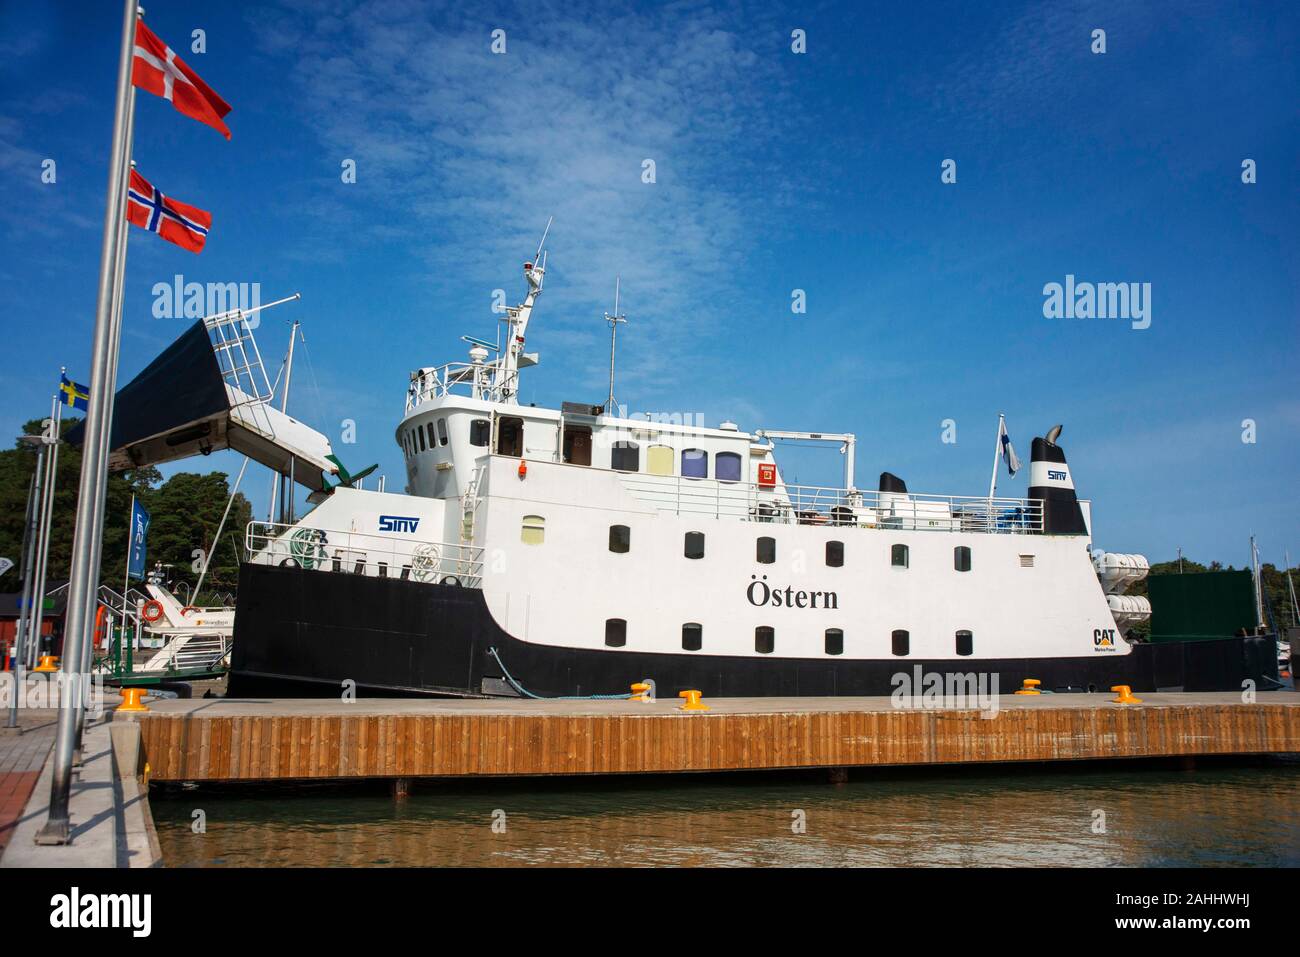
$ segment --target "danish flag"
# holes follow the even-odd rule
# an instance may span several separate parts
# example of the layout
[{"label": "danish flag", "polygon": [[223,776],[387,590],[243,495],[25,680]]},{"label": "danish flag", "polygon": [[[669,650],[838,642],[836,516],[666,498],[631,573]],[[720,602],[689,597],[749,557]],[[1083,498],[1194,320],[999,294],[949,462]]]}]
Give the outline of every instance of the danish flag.
[{"label": "danish flag", "polygon": [[142,22],[138,21],[135,40],[132,68],[132,83],[136,87],[171,101],[176,110],[217,130],[230,140],[232,134],[222,120],[232,108]]},{"label": "danish flag", "polygon": [[127,219],[132,224],[156,233],[168,241],[196,253],[202,251],[213,218],[209,213],[165,196],[133,169],[130,173],[127,210]]}]

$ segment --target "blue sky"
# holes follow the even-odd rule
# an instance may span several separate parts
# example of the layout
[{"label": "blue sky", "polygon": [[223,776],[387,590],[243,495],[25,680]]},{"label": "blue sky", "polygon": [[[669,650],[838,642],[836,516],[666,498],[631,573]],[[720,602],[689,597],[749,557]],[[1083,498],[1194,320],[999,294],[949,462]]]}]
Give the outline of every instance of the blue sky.
[{"label": "blue sky", "polygon": [[[120,382],[127,381],[188,324],[151,315],[156,281],[260,282],[263,302],[300,291],[303,302],[268,312],[257,335],[272,374],[294,317],[308,340],[289,411],[329,434],[350,467],[376,462],[400,487],[402,459],[393,438],[410,369],[463,358],[462,334],[495,337],[492,290],[522,298],[520,267],[552,214],[548,279],[528,340],[543,364],[525,373],[524,401],[603,401],[614,276],[624,277],[618,397],[633,410],[735,419],[742,427],[851,431],[859,435],[858,485],[871,488],[883,468],[901,474],[915,491],[984,494],[999,410],[1026,462],[1031,438],[1058,422],[1081,495],[1093,499],[1096,543],[1109,549],[1244,564],[1252,531],[1269,561],[1299,556],[1297,344],[1300,13],[1294,3],[1095,3],[649,4],[334,2],[207,3],[153,0],[146,22],[233,105],[231,143],[146,94],[138,97],[135,157],[142,173],[167,193],[214,213],[212,237],[199,257],[132,229]],[[0,4],[0,280],[6,305],[0,429],[44,413],[61,364],[83,381],[89,362],[117,48],[117,3]],[[1151,283],[1151,328],[1138,331],[1122,320],[1044,318],[1043,287],[1070,274],[1082,281]],[[836,484],[841,464],[834,452],[791,451],[786,476],[811,484]],[[246,491],[260,508],[270,479],[251,469]],[[228,452],[178,468],[239,468]],[[1024,495],[1025,473],[998,481],[1000,494]],[[339,444],[342,420],[357,422],[356,445]],[[206,31],[207,52],[189,53],[192,30]],[[45,158],[57,161],[57,183],[40,182]],[[941,183],[943,160],[957,161],[957,183]],[[807,313],[791,313],[792,290],[806,291]],[[490,52],[492,30],[506,31],[505,55]],[[806,30],[807,53],[791,52],[793,29]],[[957,443],[941,442],[943,420],[957,421]],[[342,160],[356,160],[357,182],[341,182]],[[1257,183],[1240,181],[1245,158],[1257,162]],[[1242,443],[1243,419],[1254,419],[1258,441]],[[1106,53],[1090,52],[1096,28],[1106,30]],[[643,160],[655,160],[657,182],[642,183]]]}]

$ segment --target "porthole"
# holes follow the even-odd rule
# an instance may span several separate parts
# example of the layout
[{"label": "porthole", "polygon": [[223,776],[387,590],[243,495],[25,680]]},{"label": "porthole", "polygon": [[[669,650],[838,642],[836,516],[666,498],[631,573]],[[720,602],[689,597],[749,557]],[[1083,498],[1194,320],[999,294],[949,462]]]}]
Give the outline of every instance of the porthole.
[{"label": "porthole", "polygon": [[612,618],[605,621],[605,645],[611,647],[622,647],[626,645],[627,623],[624,619]]},{"label": "porthole", "polygon": [[705,552],[705,535],[701,532],[686,532],[684,538],[684,554],[687,559],[703,559]]},{"label": "porthole", "polygon": [[910,639],[909,632],[905,630],[896,630],[892,632],[891,640],[891,646],[892,654],[896,656],[908,656],[910,647]]},{"label": "porthole", "polygon": [[965,630],[958,630],[955,636],[956,654],[959,656],[969,656],[973,654],[973,635],[971,631]]},{"label": "porthole", "polygon": [[682,625],[681,637],[682,645],[682,649],[688,651],[699,651],[702,647],[702,626],[697,623],[687,623]]},{"label": "porthole", "polygon": [[619,553],[626,553],[630,551],[630,527],[625,525],[611,525],[609,529],[608,547],[610,552]]},{"label": "porthole", "polygon": [[954,567],[957,572],[967,572],[971,570],[971,549],[967,546],[956,546],[954,549]]},{"label": "porthole", "polygon": [[894,567],[900,567],[905,568],[909,567],[909,546],[902,544],[894,544],[891,548],[891,565]]},{"label": "porthole", "polygon": [[757,539],[756,548],[756,562],[764,564],[773,564],[776,560],[776,545],[774,537],[762,536]]},{"label": "porthole", "polygon": [[825,629],[824,636],[824,641],[825,653],[828,655],[841,655],[843,652],[843,630],[836,628]]},{"label": "porthole", "polygon": [[828,567],[842,567],[844,563],[844,546],[843,542],[837,541],[827,541],[825,549],[825,562]]},{"label": "porthole", "polygon": [[774,650],[774,628],[767,626],[758,626],[755,630],[755,651],[760,654],[771,654]]}]

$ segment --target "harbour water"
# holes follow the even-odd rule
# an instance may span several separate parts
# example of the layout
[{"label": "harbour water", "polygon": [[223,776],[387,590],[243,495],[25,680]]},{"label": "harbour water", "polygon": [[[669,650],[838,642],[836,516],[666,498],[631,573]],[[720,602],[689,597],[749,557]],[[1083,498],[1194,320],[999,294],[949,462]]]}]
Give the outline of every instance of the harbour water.
[{"label": "harbour water", "polygon": [[156,787],[150,798],[167,866],[854,866],[1300,866],[1300,764],[1201,760],[1189,770],[1172,763],[1108,762],[1104,764],[854,771],[846,784],[830,785],[824,774],[754,774],[621,778],[419,782],[409,798],[396,802],[383,786]]}]

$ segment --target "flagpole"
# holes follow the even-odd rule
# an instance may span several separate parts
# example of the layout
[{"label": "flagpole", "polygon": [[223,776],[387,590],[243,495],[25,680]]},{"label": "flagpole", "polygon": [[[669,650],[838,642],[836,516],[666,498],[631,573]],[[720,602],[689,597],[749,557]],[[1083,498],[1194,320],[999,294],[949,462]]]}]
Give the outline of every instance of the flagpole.
[{"label": "flagpole", "polygon": [[22,639],[23,657],[22,665],[30,670],[31,640],[32,596],[34,590],[36,559],[36,550],[39,544],[42,511],[44,502],[45,446],[42,442],[38,447],[36,467],[33,477],[35,498],[32,507],[28,556],[24,578],[24,597],[15,637]]},{"label": "flagpole", "polygon": [[134,513],[136,497],[133,491],[128,517],[128,533],[125,565],[126,565],[123,594],[123,616],[125,621],[127,605],[127,592],[129,588],[130,570],[134,538]]},{"label": "flagpole", "polygon": [[[67,844],[69,840],[69,804],[73,755],[79,715],[80,683],[78,672],[92,619],[99,570],[96,563],[102,543],[104,494],[102,482],[107,470],[107,434],[111,426],[116,379],[115,358],[120,329],[113,329],[114,298],[126,265],[120,225],[125,214],[132,113],[131,78],[134,42],[139,13],[135,0],[124,0],[115,101],[115,114],[109,168],[88,400],[74,537],[72,549],[63,664],[65,687],[61,689],[57,736],[53,756],[50,804],[46,822],[36,837],[37,844]],[[70,693],[72,702],[65,701],[62,692]]]},{"label": "flagpole", "polygon": [[15,627],[15,641],[11,655],[12,665],[11,670],[13,685],[6,728],[18,728],[17,714],[20,680],[24,671],[27,651],[24,640],[30,608],[37,527],[37,510],[42,490],[41,478],[44,462],[44,445],[38,445],[36,467],[29,485],[28,507],[26,519],[22,574],[23,584],[22,601]]},{"label": "flagpole", "polygon": [[53,503],[57,473],[58,438],[61,419],[61,403],[56,395],[52,400],[50,423],[50,434],[45,437],[50,451],[46,457],[45,492],[42,502],[40,534],[37,547],[31,634],[35,636],[35,647],[39,649],[43,618],[45,592],[52,525]]},{"label": "flagpole", "polygon": [[1001,439],[1004,422],[1004,413],[999,412],[999,425],[995,439],[995,450],[990,485],[989,495],[990,505],[995,493],[999,459],[1001,452]]},{"label": "flagpole", "polygon": [[[119,364],[125,281],[125,263],[128,246],[129,222],[125,214],[126,203],[124,199],[123,214],[118,223],[117,256],[114,266],[114,290],[110,332],[111,355],[109,364],[111,379],[115,384]],[[92,670],[94,647],[94,624],[98,616],[98,580],[86,614],[90,635],[84,643],[79,674],[86,675],[88,680]],[[134,129],[134,112],[136,89],[132,84],[129,89],[126,128],[127,169],[123,183],[124,196],[129,192],[130,172],[136,165],[132,158]],[[85,719],[85,697],[79,695],[73,704],[76,711],[74,756],[80,756]],[[104,430],[101,440],[100,460],[106,463],[111,452],[111,414],[116,394],[109,394],[108,399],[110,428]],[[108,470],[106,465],[99,475],[97,500],[106,503],[108,476]],[[102,568],[102,529],[91,567],[95,569],[97,578]],[[125,621],[125,592],[129,585],[129,573],[123,595]],[[137,16],[142,17],[145,9],[137,7]]]}]

